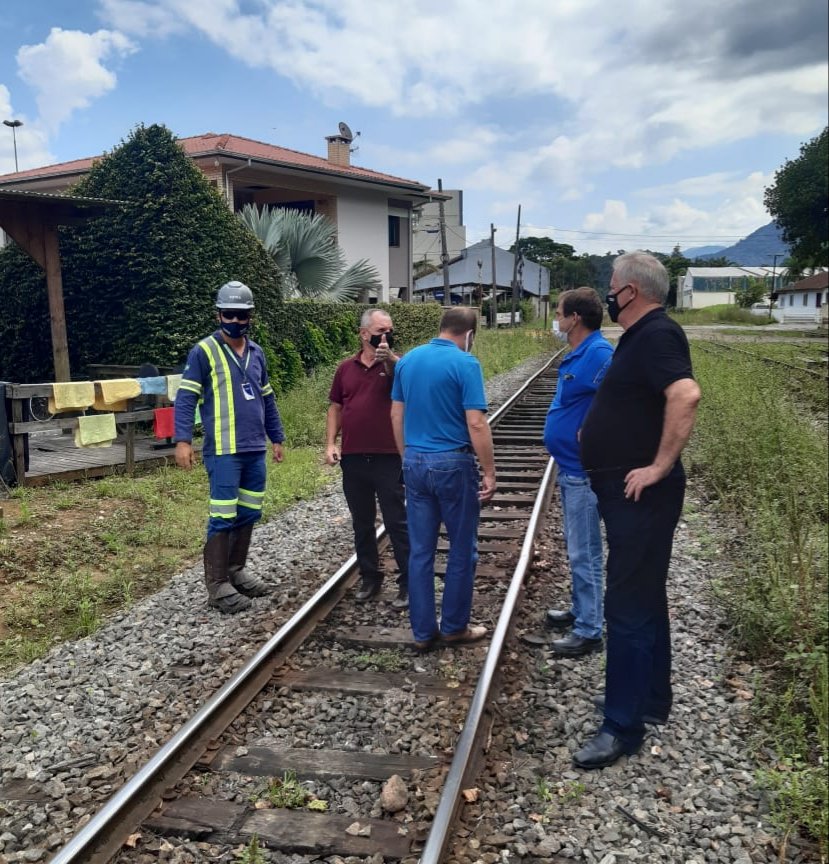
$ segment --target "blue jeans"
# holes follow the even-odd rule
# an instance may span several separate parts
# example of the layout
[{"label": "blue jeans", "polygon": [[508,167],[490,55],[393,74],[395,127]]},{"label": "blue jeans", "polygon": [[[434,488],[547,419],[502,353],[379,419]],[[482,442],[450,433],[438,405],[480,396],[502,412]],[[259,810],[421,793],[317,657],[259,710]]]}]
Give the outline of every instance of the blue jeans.
[{"label": "blue jeans", "polygon": [[[403,466],[410,547],[409,570],[409,612],[414,640],[427,641],[439,632],[449,635],[464,631],[470,619],[477,553],[477,533],[480,508],[478,496],[479,474],[474,454],[455,451],[436,453],[419,453],[407,448],[404,455]],[[441,521],[445,525],[449,540],[449,547],[439,629],[436,615],[434,583],[434,563]]]},{"label": "blue jeans", "polygon": [[261,519],[266,482],[266,453],[262,451],[220,455],[204,455],[203,461],[208,474],[210,487],[209,516],[207,527],[207,539],[222,531],[234,530]]},{"label": "blue jeans", "polygon": [[624,472],[610,472],[590,478],[606,530],[608,546],[607,582],[605,609],[607,628],[605,717],[601,729],[619,738],[630,753],[637,748],[644,736],[643,713],[666,719],[672,706],[670,629],[666,586],[675,529],[683,507],[685,480],[680,462],[669,476],[644,490],[638,503],[624,497]]},{"label": "blue jeans", "polygon": [[576,617],[572,632],[583,638],[596,639],[602,637],[603,617],[603,551],[597,499],[591,488],[589,479],[559,472],[557,482],[559,487],[566,545],[572,578],[572,614]]}]

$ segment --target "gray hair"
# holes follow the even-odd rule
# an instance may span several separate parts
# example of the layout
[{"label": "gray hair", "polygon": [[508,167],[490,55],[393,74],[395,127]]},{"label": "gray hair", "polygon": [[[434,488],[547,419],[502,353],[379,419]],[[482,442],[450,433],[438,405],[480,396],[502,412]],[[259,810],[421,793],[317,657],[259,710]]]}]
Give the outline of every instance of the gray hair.
[{"label": "gray hair", "polygon": [[662,304],[666,303],[669,287],[669,275],[663,264],[651,254],[641,251],[636,251],[620,255],[614,260],[613,267],[614,274],[618,275],[618,280],[623,283],[635,283],[648,300]]},{"label": "gray hair", "polygon": [[391,316],[386,310],[378,308],[370,308],[363,311],[360,321],[360,328],[367,328],[371,326],[372,318],[376,315],[381,314],[387,317],[391,320]]}]

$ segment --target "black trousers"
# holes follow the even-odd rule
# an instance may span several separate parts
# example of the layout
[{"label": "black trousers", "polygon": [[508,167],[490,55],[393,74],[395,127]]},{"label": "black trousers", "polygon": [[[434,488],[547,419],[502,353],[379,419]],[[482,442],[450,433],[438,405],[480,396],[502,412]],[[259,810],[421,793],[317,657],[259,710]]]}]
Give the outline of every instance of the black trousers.
[{"label": "black trousers", "polygon": [[608,550],[605,608],[607,631],[605,718],[601,729],[617,736],[630,752],[638,747],[644,735],[643,714],[667,718],[672,705],[670,629],[666,586],[675,529],[683,506],[685,483],[684,473],[680,462],[667,478],[644,490],[638,503],[624,497],[624,471],[591,476],[591,485],[597,497],[600,514],[605,524]]},{"label": "black trousers", "polygon": [[341,457],[340,463],[343,475],[343,489],[352,518],[358,567],[364,580],[380,579],[378,551],[376,539],[376,507],[378,500],[385,526],[388,532],[399,572],[398,582],[401,588],[408,588],[409,541],[406,516],[404,487],[401,481],[402,465],[400,456],[396,454],[348,454]]}]

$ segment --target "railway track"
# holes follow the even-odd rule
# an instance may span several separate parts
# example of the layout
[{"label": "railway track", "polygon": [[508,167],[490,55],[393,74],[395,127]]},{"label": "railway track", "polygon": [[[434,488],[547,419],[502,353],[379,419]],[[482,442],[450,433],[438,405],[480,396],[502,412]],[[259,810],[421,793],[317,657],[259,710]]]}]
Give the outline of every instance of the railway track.
[{"label": "railway track", "polygon": [[[348,591],[358,578],[355,557],[350,558],[170,740],[156,753],[52,859],[53,864],[139,860],[146,849],[179,837],[219,847],[260,846],[317,860],[322,856],[381,856],[386,860],[441,862],[482,759],[492,718],[489,708],[498,688],[498,669],[517,611],[532,557],[533,541],[549,506],[554,469],[540,438],[555,386],[557,355],[492,416],[499,492],[482,510],[473,619],[489,625],[489,640],[476,646],[441,649],[425,656],[413,653],[407,616],[379,603],[355,606]],[[380,800],[384,785],[394,776],[403,806]],[[361,794],[366,806],[356,809],[342,789]],[[299,808],[279,806],[290,792]],[[435,579],[443,574],[445,565],[440,554]],[[419,734],[411,735],[414,717]],[[442,536],[439,553],[448,547]]]}]

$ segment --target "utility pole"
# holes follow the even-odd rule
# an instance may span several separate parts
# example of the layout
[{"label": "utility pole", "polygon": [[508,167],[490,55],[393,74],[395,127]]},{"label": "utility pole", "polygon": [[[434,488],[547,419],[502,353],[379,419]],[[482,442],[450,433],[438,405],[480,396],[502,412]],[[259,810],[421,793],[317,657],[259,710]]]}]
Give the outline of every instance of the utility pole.
[{"label": "utility pole", "polygon": [[[451,296],[450,281],[448,269],[448,264],[449,258],[447,250],[445,214],[444,202],[442,198],[439,201],[439,222],[441,249],[441,264],[443,276],[444,290],[444,305],[451,305]],[[439,177],[438,182],[438,191],[442,193],[442,181]]]},{"label": "utility pole", "polygon": [[521,206],[519,203],[516,230],[516,237],[513,256],[514,260],[513,273],[511,285],[512,300],[511,303],[511,314],[510,323],[511,327],[515,327],[517,306],[517,283],[519,248],[518,248],[520,228],[521,210]]},{"label": "utility pole", "polygon": [[495,235],[496,229],[491,222],[491,250],[492,290],[490,304],[490,325],[493,329],[497,327],[497,302],[496,298],[497,292],[496,269],[495,240]]}]

